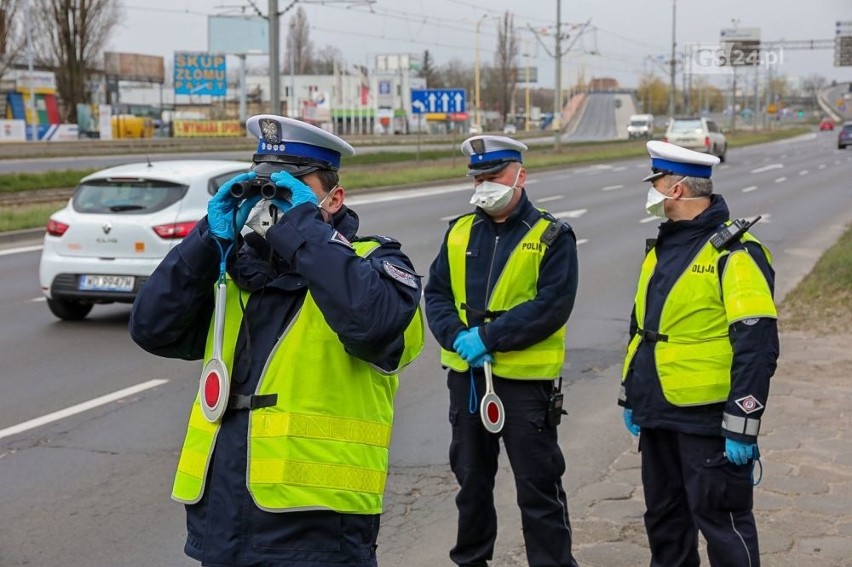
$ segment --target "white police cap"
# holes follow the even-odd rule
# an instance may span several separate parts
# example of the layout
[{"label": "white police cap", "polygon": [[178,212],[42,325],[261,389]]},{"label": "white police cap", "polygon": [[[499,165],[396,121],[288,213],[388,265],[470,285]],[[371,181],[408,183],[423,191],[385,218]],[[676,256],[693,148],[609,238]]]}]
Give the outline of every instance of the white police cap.
[{"label": "white police cap", "polygon": [[468,171],[467,175],[472,176],[495,173],[503,169],[508,163],[515,162],[523,163],[522,152],[528,149],[526,145],[509,137],[492,135],[479,135],[467,139],[461,145],[461,152],[469,157]]},{"label": "white police cap", "polygon": [[298,120],[275,115],[262,114],[250,117],[246,124],[247,130],[259,139],[257,150],[253,158],[254,163],[272,163],[297,176],[306,174],[319,169],[334,170],[339,169],[342,156],[353,156],[356,152],[351,145],[335,135],[315,126]]},{"label": "white police cap", "polygon": [[691,150],[669,143],[656,140],[646,142],[646,147],[651,159],[652,172],[641,181],[652,181],[662,176],[670,174],[704,178],[711,178],[712,168],[720,162],[719,158],[711,154],[703,153]]}]

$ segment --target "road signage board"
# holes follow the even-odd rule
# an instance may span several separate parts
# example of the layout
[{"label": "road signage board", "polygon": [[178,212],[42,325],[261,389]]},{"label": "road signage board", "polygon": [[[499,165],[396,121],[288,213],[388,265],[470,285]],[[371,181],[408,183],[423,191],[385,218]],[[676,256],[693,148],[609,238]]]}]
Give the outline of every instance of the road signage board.
[{"label": "road signage board", "polygon": [[465,89],[452,88],[448,89],[411,89],[411,106],[413,114],[440,113],[456,113],[465,112],[466,108],[466,93]]},{"label": "road signage board", "polygon": [[176,52],[174,62],[174,95],[202,95],[225,96],[227,92],[227,77],[226,58],[224,54],[182,52]]}]

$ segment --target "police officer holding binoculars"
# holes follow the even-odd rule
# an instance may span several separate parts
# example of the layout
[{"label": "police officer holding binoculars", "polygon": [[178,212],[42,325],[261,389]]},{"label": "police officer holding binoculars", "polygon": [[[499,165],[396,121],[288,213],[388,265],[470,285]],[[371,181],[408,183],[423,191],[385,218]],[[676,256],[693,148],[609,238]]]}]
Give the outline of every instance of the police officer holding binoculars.
[{"label": "police officer holding binoculars", "polygon": [[[422,282],[397,241],[385,236],[358,237],[359,217],[344,205],[345,190],[337,183],[341,157],[354,155],[354,149],[341,139],[312,125],[280,116],[262,115],[249,118],[246,128],[260,139],[251,169],[223,184],[208,204],[208,216],[167,255],[144,286],[134,304],[130,324],[131,336],[141,347],[158,356],[205,361],[172,489],[172,498],[186,505],[187,523],[186,554],[206,565],[276,565],[373,567],[387,472],[394,397],[399,371],[419,354],[423,341],[423,322],[419,309]],[[245,224],[253,230],[243,236]]]}]

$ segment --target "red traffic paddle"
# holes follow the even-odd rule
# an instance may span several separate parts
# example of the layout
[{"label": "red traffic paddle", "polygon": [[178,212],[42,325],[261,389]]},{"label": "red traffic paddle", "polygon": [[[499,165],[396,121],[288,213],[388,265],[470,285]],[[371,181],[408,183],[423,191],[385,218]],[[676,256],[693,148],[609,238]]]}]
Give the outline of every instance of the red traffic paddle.
[{"label": "red traffic paddle", "polygon": [[214,326],[214,345],[213,356],[205,365],[202,371],[199,386],[199,395],[202,412],[205,418],[212,423],[220,421],[227,407],[230,388],[230,380],[228,371],[222,360],[222,350],[226,296],[226,286],[225,282],[220,282],[217,287],[215,299]]},{"label": "red traffic paddle", "polygon": [[491,362],[485,361],[484,368],[486,380],[486,392],[481,401],[480,406],[480,414],[481,420],[486,430],[492,433],[499,433],[502,429],[504,424],[505,418],[503,405],[500,399],[494,391]]}]

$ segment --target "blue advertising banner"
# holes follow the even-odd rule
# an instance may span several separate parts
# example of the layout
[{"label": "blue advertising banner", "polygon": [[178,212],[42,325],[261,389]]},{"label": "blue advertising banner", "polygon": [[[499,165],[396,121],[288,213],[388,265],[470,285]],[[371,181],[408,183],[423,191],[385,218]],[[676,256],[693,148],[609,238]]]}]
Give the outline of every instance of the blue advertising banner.
[{"label": "blue advertising banner", "polygon": [[227,91],[226,57],[221,54],[185,52],[176,52],[174,66],[174,94],[225,96]]}]

